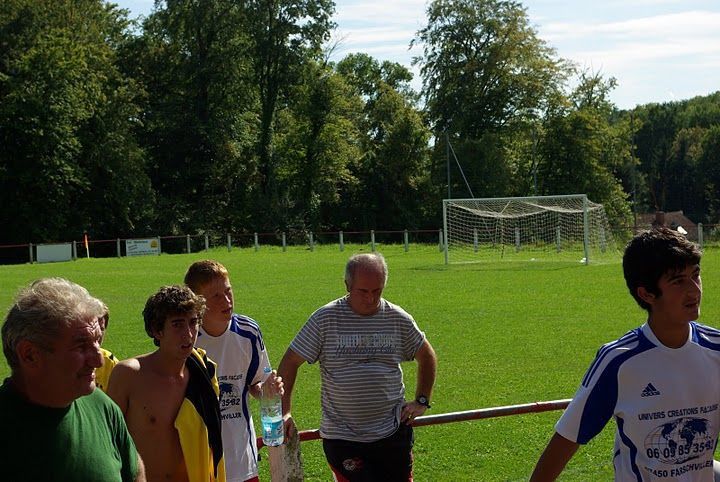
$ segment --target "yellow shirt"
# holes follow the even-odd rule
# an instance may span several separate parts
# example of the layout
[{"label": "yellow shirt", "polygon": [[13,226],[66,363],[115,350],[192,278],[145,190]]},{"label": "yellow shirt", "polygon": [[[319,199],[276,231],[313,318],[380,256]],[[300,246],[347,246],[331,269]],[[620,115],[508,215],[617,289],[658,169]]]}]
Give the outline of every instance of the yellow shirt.
[{"label": "yellow shirt", "polygon": [[103,365],[95,370],[96,379],[95,380],[97,387],[107,393],[107,387],[112,369],[118,364],[118,360],[110,351],[100,348],[103,358]]}]

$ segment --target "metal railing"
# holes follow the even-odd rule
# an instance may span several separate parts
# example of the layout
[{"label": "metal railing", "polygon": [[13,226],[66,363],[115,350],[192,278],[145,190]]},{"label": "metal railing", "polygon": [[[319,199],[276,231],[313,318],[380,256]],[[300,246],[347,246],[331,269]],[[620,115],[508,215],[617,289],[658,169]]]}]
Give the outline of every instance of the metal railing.
[{"label": "metal railing", "polygon": [[257,251],[264,247],[278,247],[285,251],[290,246],[305,246],[312,252],[318,244],[326,245],[335,244],[341,252],[347,244],[367,244],[373,252],[380,243],[402,244],[406,253],[412,244],[437,244],[440,252],[443,246],[443,237],[442,230],[406,230],[333,231],[313,231],[233,233],[220,234],[212,233],[158,236],[139,238],[87,239],[87,246],[84,240],[75,240],[53,243],[0,245],[0,264],[32,263],[38,260],[38,248],[53,245],[68,245],[68,260],[86,257],[121,257],[128,256],[127,242],[154,241],[157,247],[157,254],[176,254],[206,251],[211,248],[224,247],[229,251],[235,248],[252,248]]},{"label": "metal railing", "polygon": [[[416,427],[501,417],[506,416],[562,410],[567,407],[571,399],[538,402],[516,405],[496,407],[418,417],[413,421],[412,426]],[[271,480],[275,482],[287,482],[302,481],[304,477],[300,454],[300,443],[320,439],[319,429],[314,429],[294,433],[292,437],[279,447],[267,447],[269,460]],[[265,446],[260,436],[257,440],[258,449]]]},{"label": "metal railing", "polygon": [[[436,245],[441,253],[444,247],[443,229],[405,230],[327,231],[250,232],[221,234],[208,232],[200,234],[153,236],[142,238],[90,239],[86,248],[83,239],[52,243],[29,243],[0,245],[0,264],[34,263],[37,259],[37,247],[55,244],[68,244],[72,247],[70,259],[81,257],[123,257],[128,255],[127,242],[142,240],[157,240],[158,254],[176,254],[206,251],[211,248],[224,247],[230,251],[235,248],[251,248],[258,251],[264,247],[277,247],[284,251],[290,246],[306,246],[311,252],[319,245],[336,245],[340,251],[344,250],[346,244],[364,244],[374,251],[378,244],[387,243],[403,245],[406,253],[413,244]],[[690,239],[697,242],[702,247],[720,247],[720,224],[701,224],[687,234]],[[611,228],[616,241],[616,246],[621,246],[639,231],[649,226],[618,226]]]}]

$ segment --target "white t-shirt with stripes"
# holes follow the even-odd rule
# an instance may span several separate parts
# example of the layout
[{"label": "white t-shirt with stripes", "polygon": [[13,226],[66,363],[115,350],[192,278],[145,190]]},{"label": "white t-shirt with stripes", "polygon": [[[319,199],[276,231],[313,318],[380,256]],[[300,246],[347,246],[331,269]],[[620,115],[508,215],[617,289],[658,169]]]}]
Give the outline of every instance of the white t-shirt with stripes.
[{"label": "white t-shirt with stripes", "polygon": [[589,442],[614,416],[616,424],[614,459],[615,481],[713,481],[713,456],[720,426],[720,331],[692,322],[688,340],[681,348],[669,348],[660,343],[647,324],[602,347],[587,372],[573,400],[556,425],[557,433],[569,440],[582,444]]},{"label": "white t-shirt with stripes", "polygon": [[319,433],[323,438],[365,442],[372,442],[391,435],[398,428],[400,411],[405,398],[402,372],[400,362],[412,360],[425,339],[424,333],[419,330],[412,316],[398,306],[381,298],[379,310],[373,315],[367,316],[356,314],[349,305],[347,296],[331,302],[314,312],[292,342],[289,347],[309,363],[320,362],[322,419]]}]

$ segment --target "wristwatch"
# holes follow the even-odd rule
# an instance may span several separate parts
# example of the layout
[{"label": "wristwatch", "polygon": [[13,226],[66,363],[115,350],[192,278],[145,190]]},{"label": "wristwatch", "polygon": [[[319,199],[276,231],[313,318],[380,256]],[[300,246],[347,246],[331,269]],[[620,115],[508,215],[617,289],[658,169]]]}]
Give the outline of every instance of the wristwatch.
[{"label": "wristwatch", "polygon": [[416,402],[424,406],[428,409],[432,408],[427,397],[423,395],[421,395],[416,398]]}]

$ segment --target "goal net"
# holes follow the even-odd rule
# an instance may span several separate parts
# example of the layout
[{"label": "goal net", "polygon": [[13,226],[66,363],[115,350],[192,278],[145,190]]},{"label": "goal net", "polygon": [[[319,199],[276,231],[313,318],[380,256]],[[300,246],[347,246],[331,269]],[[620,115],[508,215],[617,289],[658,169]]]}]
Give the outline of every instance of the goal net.
[{"label": "goal net", "polygon": [[469,199],[447,199],[443,201],[444,247],[446,264],[504,259],[521,260],[551,260],[572,261],[586,263],[617,259],[617,250],[603,206],[588,200],[586,195],[564,195],[530,197]]}]

